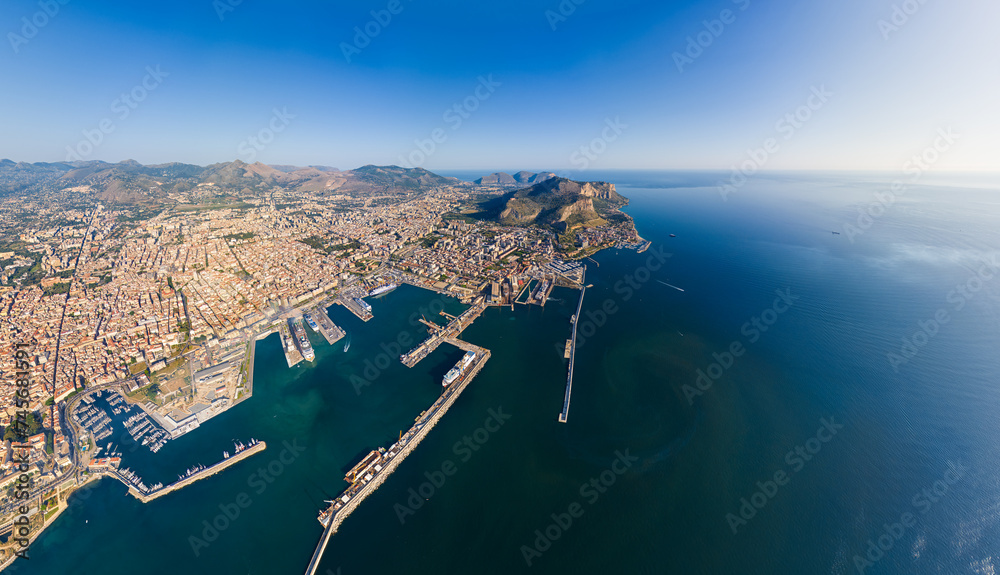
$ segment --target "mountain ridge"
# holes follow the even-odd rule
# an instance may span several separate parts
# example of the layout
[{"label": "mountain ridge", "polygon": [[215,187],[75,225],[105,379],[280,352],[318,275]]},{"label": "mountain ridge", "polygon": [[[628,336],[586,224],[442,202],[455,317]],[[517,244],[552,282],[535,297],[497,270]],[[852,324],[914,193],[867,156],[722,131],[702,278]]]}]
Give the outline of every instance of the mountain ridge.
[{"label": "mountain ridge", "polygon": [[214,186],[224,192],[264,192],[275,186],[317,192],[341,193],[353,195],[368,193],[412,193],[444,186],[469,185],[455,178],[444,177],[421,168],[365,165],[353,170],[343,171],[326,166],[301,167],[285,165],[276,167],[257,162],[249,164],[238,159],[204,166],[174,162],[144,165],[133,160],[111,163],[95,160],[49,163],[45,162],[29,163],[0,160],[0,192],[22,191],[40,185],[56,189],[79,188],[92,192],[99,200],[126,203],[136,203],[167,199],[172,192],[190,190],[197,187]]}]

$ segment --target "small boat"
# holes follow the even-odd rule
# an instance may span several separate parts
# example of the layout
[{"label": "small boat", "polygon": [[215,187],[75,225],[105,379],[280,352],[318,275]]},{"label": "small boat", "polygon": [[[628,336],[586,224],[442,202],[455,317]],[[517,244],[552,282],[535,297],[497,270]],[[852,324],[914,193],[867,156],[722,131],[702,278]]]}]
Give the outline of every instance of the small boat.
[{"label": "small boat", "polygon": [[676,234],[671,233],[670,235],[669,233],[669,237],[673,238],[677,237]]},{"label": "small boat", "polygon": [[349,338],[344,347],[343,350],[345,353],[349,350],[351,343],[351,339]]}]

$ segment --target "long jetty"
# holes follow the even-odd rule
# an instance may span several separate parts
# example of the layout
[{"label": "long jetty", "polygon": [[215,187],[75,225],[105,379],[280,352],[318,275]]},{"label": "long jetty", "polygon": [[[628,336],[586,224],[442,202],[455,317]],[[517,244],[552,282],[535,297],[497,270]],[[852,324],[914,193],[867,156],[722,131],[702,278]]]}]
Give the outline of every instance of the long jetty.
[{"label": "long jetty", "polygon": [[[344,506],[335,511],[331,508],[331,514],[326,527],[307,568],[306,575],[316,575],[324,552],[331,538],[337,531],[342,523],[358,506],[364,499],[376,490],[425,437],[452,405],[459,396],[487,362],[491,355],[489,350],[461,341],[461,349],[476,350],[480,358],[466,377],[460,382],[446,389],[442,395],[416,422],[400,439],[396,444],[400,449],[371,480],[353,494]],[[460,340],[448,339],[448,343],[457,344]]]},{"label": "long jetty", "polygon": [[570,344],[569,355],[569,363],[566,388],[564,398],[563,408],[559,416],[559,423],[566,423],[568,420],[568,416],[571,398],[575,356],[577,334],[581,311],[586,289],[586,286],[582,287],[577,310],[573,320],[572,336]]},{"label": "long jetty", "polygon": [[262,441],[235,455],[169,485],[149,493],[142,493],[132,484],[127,482],[116,474],[109,474],[110,476],[120,480],[128,486],[128,492],[142,502],[146,503],[183,488],[195,482],[221,472],[230,466],[266,449],[266,443]]},{"label": "long jetty", "polygon": [[480,304],[471,307],[455,318],[446,326],[433,329],[431,335],[423,342],[412,350],[401,356],[402,363],[408,367],[412,367],[439,347],[441,343],[456,338],[482,314],[487,306]]}]

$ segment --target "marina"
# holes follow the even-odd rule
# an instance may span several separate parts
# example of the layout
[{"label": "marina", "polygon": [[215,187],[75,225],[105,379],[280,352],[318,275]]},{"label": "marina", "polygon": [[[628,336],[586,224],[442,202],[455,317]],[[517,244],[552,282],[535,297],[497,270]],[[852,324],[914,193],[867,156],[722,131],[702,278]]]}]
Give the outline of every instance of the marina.
[{"label": "marina", "polygon": [[114,434],[116,424],[121,424],[134,443],[146,447],[155,454],[170,440],[170,434],[152,419],[140,405],[128,403],[119,393],[112,391],[99,391],[82,398],[79,405],[71,414],[73,421],[91,434],[95,444],[99,444]]},{"label": "marina", "polygon": [[188,469],[184,475],[179,476],[178,481],[164,487],[161,483],[147,488],[140,478],[127,469],[120,470],[109,464],[102,472],[107,476],[117,479],[127,486],[130,494],[144,503],[148,503],[153,500],[183,488],[195,482],[212,476],[239,462],[265,450],[267,444],[262,441],[251,440],[248,446],[238,447],[236,453],[227,457],[225,451],[222,460],[211,466],[197,465]]}]

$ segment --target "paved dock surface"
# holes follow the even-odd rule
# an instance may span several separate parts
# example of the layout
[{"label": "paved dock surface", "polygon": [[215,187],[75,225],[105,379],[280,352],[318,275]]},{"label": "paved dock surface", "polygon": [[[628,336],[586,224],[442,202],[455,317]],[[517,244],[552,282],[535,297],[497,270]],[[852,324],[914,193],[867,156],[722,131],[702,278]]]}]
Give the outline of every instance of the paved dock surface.
[{"label": "paved dock surface", "polygon": [[306,570],[306,575],[315,575],[330,539],[337,531],[342,523],[357,507],[365,498],[376,490],[424,438],[453,404],[458,397],[479,372],[491,356],[491,351],[450,337],[448,342],[470,351],[476,351],[479,358],[468,375],[459,382],[445,389],[440,397],[416,422],[396,444],[400,449],[370,481],[353,494],[348,502],[331,516]]},{"label": "paved dock surface", "polygon": [[441,344],[451,339],[455,339],[481,315],[487,306],[480,303],[469,308],[445,326],[439,329],[418,346],[401,357],[402,363],[408,367],[412,367],[425,357],[437,349]]},{"label": "paved dock surface", "polygon": [[343,296],[345,297],[338,297],[334,302],[343,306],[360,319],[365,322],[367,322],[373,318],[373,314],[364,309],[356,303],[352,297]]},{"label": "paved dock surface", "polygon": [[174,483],[149,493],[142,493],[133,485],[113,473],[108,475],[124,482],[129,488],[129,493],[144,503],[151,501],[187,486],[195,482],[219,473],[232,465],[266,449],[266,443],[262,441],[230,457]]},{"label": "paved dock surface", "polygon": [[338,326],[331,321],[324,306],[317,306],[311,313],[311,315],[318,325],[320,334],[324,337],[329,344],[332,345],[341,339],[347,334]]},{"label": "paved dock surface", "polygon": [[568,422],[568,415],[571,397],[575,358],[577,331],[579,323],[586,287],[582,287],[581,293],[576,314],[573,319],[572,337],[569,346],[569,363],[566,388],[564,398],[564,403],[562,411],[559,416],[559,422],[564,423]]}]

